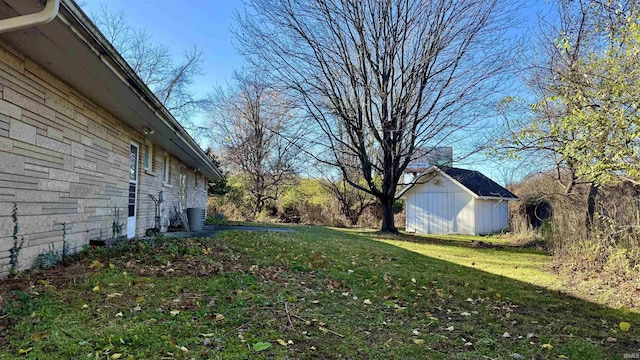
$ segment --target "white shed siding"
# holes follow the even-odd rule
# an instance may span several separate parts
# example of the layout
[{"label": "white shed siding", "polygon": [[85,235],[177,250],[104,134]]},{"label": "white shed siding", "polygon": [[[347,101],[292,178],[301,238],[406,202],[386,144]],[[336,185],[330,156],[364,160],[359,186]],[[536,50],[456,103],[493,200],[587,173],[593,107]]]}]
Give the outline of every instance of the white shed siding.
[{"label": "white shed siding", "polygon": [[407,195],[406,206],[405,227],[405,231],[410,232],[416,232],[416,193],[411,193]]},{"label": "white shed siding", "polygon": [[493,224],[494,224],[492,232],[502,231],[509,226],[508,205],[507,201],[498,201],[494,203],[494,209],[493,211],[495,215]]},{"label": "white shed siding", "polygon": [[475,206],[475,201],[473,197],[467,192],[456,194],[455,210],[457,210],[456,223],[457,227],[455,233],[464,234],[475,234],[474,210]]},{"label": "white shed siding", "polygon": [[421,194],[418,199],[418,208],[419,220],[416,226],[419,233],[433,234],[434,233],[448,233],[453,230],[453,223],[451,214],[453,205],[453,193],[434,193],[432,194]]},{"label": "white shed siding", "polygon": [[475,233],[474,214],[474,206],[473,197],[450,180],[441,176],[437,176],[426,183],[418,185],[409,191],[406,197],[407,201],[406,210],[406,230],[422,234],[439,234],[454,233],[471,234]]},{"label": "white shed siding", "polygon": [[488,234],[500,231],[508,226],[508,209],[506,201],[498,200],[486,200],[476,199],[475,214],[476,234]]}]

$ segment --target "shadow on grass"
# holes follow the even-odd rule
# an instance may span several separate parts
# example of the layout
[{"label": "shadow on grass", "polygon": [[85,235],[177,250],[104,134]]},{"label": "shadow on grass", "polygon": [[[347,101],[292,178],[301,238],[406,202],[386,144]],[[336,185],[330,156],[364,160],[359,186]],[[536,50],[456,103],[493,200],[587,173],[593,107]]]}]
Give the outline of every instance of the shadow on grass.
[{"label": "shadow on grass", "polygon": [[[514,306],[512,315],[501,320],[492,317],[474,325],[479,326],[487,326],[496,320],[510,337],[502,340],[510,341],[514,333],[525,337],[535,333],[536,342],[544,337],[548,341],[557,343],[566,352],[555,356],[571,354],[571,359],[623,358],[624,354],[634,356],[640,352],[640,314],[624,308],[616,309],[600,305],[572,295],[560,290],[554,290],[458,264],[385,243],[378,242],[385,254],[395,254],[391,259],[403,269],[410,269],[410,274],[422,273],[427,281],[446,285],[445,297],[449,294],[448,298],[441,301],[443,306],[460,309],[469,308],[464,302],[482,293],[499,306]],[[351,231],[350,234],[367,242],[371,239],[405,241],[420,244],[429,244],[462,248],[478,248],[469,241],[442,239],[434,237],[421,237],[404,234],[388,236],[374,231]],[[513,246],[487,246],[483,248],[495,249],[507,252],[532,252],[541,256],[541,251]],[[634,327],[632,332],[623,332],[619,327],[620,322],[631,322]],[[457,318],[468,325],[470,318]]]},{"label": "shadow on grass", "polygon": [[373,230],[349,230],[350,233],[357,235],[369,237],[381,240],[392,240],[405,241],[420,244],[429,244],[467,248],[486,249],[495,249],[510,252],[541,254],[547,254],[543,250],[535,247],[535,244],[526,243],[522,244],[509,244],[501,243],[497,244],[492,242],[490,237],[472,236],[446,236],[440,237],[435,235],[431,236],[427,235],[414,235],[405,233],[395,234],[388,234]]},{"label": "shadow on grass", "polygon": [[[22,349],[30,349],[33,358],[67,358],[94,345],[96,354],[139,354],[150,359],[176,350],[176,343],[189,349],[188,358],[368,358],[403,359],[415,358],[446,359],[512,358],[518,353],[525,359],[558,359],[561,355],[573,359],[623,358],[623,354],[640,352],[639,334],[640,315],[603,307],[558,292],[421,254],[372,239],[372,233],[356,233],[319,227],[299,226],[296,233],[279,233],[228,231],[218,233],[215,239],[162,240],[155,243],[133,242],[92,254],[55,272],[56,283],[49,272],[25,273],[23,292],[0,292],[5,296],[5,319],[12,320],[0,355],[15,356]],[[274,345],[261,353],[248,346],[259,341],[270,341]],[[75,273],[87,272],[86,277],[64,278],[64,271]],[[621,332],[618,324],[623,321],[633,324],[629,332]],[[219,351],[202,338],[204,334],[212,334],[210,341],[220,345]],[[276,345],[275,339],[292,340],[292,346]],[[48,338],[33,335],[46,333]]]}]

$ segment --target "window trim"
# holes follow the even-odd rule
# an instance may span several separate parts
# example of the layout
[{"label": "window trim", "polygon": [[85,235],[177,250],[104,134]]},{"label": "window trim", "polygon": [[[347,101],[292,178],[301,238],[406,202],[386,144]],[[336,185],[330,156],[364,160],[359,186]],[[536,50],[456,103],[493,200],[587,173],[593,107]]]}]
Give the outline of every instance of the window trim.
[{"label": "window trim", "polygon": [[[155,174],[154,170],[154,152],[153,145],[154,144],[147,140],[144,143],[143,162],[143,166],[146,173],[151,174]],[[146,151],[148,151],[148,156],[149,162],[148,167],[146,163],[147,158],[147,154]]]},{"label": "window trim", "polygon": [[188,177],[187,176],[187,168],[183,165],[180,169],[178,177],[178,192],[179,200],[183,209],[186,209],[188,200],[187,196],[188,186],[187,181]]},{"label": "window trim", "polygon": [[170,158],[166,153],[163,157],[163,184],[166,185],[170,185]]}]

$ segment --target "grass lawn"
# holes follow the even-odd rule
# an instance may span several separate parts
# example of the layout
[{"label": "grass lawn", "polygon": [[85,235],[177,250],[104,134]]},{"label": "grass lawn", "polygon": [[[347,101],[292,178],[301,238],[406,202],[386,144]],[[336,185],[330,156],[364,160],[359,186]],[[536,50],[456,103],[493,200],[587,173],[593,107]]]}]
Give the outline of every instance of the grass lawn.
[{"label": "grass lawn", "polygon": [[[370,233],[300,226],[297,233],[223,232],[213,239],[135,241],[113,248],[84,253],[66,266],[42,272],[26,273],[17,278],[0,281],[0,358],[48,359],[135,359],[158,358],[194,359],[369,358],[400,359],[623,359],[625,354],[640,354],[640,314],[606,308],[537,285],[557,287],[557,280],[544,269],[549,260],[535,251],[509,248],[472,248],[461,242],[424,243],[378,237]],[[631,323],[630,331],[622,332],[620,322]]]}]

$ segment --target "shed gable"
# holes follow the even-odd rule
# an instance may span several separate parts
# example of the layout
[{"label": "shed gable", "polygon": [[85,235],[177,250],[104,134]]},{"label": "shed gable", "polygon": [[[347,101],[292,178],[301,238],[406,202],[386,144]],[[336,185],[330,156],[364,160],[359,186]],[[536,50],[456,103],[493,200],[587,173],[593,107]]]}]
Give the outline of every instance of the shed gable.
[{"label": "shed gable", "polygon": [[419,183],[406,193],[406,231],[427,234],[450,233],[472,234],[475,232],[474,197],[457,184],[441,174],[437,174],[423,183]]},{"label": "shed gable", "polygon": [[430,193],[465,193],[467,192],[457,184],[444,176],[438,173],[434,173],[432,174],[428,174],[417,180],[416,185],[411,188],[407,193],[417,193],[421,194]]}]

